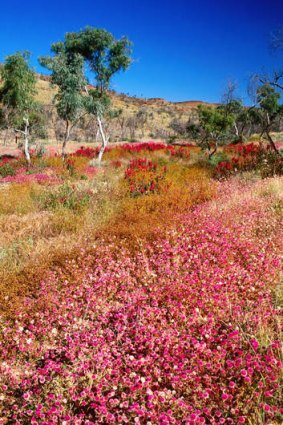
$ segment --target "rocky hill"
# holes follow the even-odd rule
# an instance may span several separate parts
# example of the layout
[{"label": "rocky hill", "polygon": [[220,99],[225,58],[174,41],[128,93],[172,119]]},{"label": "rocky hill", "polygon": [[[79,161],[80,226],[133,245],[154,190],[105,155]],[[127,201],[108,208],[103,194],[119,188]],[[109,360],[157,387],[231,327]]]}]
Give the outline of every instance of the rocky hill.
[{"label": "rocky hill", "polygon": [[[171,102],[161,98],[140,98],[122,93],[117,93],[110,90],[110,94],[113,109],[119,112],[118,116],[107,121],[107,125],[109,134],[112,141],[151,139],[165,139],[171,136],[185,134],[186,123],[190,120],[195,120],[196,108],[199,104],[208,104],[204,102],[195,100],[182,102]],[[45,75],[37,75],[37,79],[36,90],[37,88],[36,100],[41,104],[45,118],[45,132],[47,140],[60,140],[64,131],[64,122],[58,118],[53,102],[54,97],[56,93],[56,87],[51,86],[49,77]],[[97,131],[96,122],[90,117],[86,117],[73,131],[71,137],[74,141],[83,142],[92,142],[96,138]]]}]

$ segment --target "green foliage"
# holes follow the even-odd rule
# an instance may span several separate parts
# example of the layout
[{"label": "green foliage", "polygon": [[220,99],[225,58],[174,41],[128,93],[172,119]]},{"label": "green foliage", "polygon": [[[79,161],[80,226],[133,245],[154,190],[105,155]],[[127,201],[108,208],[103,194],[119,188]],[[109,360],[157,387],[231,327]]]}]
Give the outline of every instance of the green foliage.
[{"label": "green foliage", "polygon": [[[110,103],[110,99],[107,93],[112,76],[122,70],[126,70],[130,63],[130,42],[124,37],[116,41],[112,34],[104,30],[90,27],[86,27],[85,29],[78,32],[67,33],[63,42],[59,42],[52,45],[53,57],[44,57],[40,59],[41,64],[52,71],[52,82],[59,87],[59,92],[55,98],[57,109],[59,116],[66,121],[66,127],[65,136],[62,149],[62,155],[65,156],[65,146],[68,139],[71,127],[70,122],[76,121],[81,110],[85,109],[89,113],[97,117],[99,128],[103,141],[103,145],[99,154],[99,162],[101,160],[104,150],[109,138],[106,138],[103,129],[103,122],[102,118],[109,112]],[[94,77],[95,88],[90,90],[87,89],[83,68],[85,61]],[[83,86],[85,86],[86,96],[82,95]]]},{"label": "green foliage", "polygon": [[214,167],[215,167],[221,162],[226,161],[228,160],[228,156],[225,154],[221,152],[220,152],[218,153],[217,153],[213,156],[210,158],[209,163]]},{"label": "green foliage", "polygon": [[3,109],[3,107],[2,109],[0,105],[0,128],[4,128],[6,127],[5,116]]},{"label": "green foliage", "polygon": [[37,137],[44,139],[45,139],[47,135],[46,131],[47,127],[47,118],[43,111],[42,111],[40,107],[37,106],[34,110],[30,112],[29,116],[29,120],[32,138]]},{"label": "green foliage", "polygon": [[281,94],[274,89],[269,83],[265,83],[257,89],[257,97],[256,99],[259,106],[256,117],[255,117],[261,128],[261,133],[264,134],[265,133],[272,148],[277,154],[279,153],[274,143],[270,134],[271,131],[279,127],[280,121],[283,115],[283,106],[280,102]]},{"label": "green foliage", "polygon": [[91,198],[91,194],[85,190],[80,191],[74,187],[73,187],[68,184],[64,184],[55,191],[49,191],[40,196],[40,202],[41,205],[44,210],[49,209],[51,210],[61,208],[66,208],[75,211],[79,212],[88,206]]},{"label": "green foliage", "polygon": [[[38,105],[35,103],[33,103],[33,107],[34,109],[29,111],[28,113],[29,123],[29,127],[32,140],[33,139],[37,137],[43,138],[44,139],[46,137],[47,119],[45,115]],[[23,120],[23,118],[20,114],[16,114],[13,118],[13,124],[16,128],[20,130],[24,130],[25,124]]]},{"label": "green foliage", "polygon": [[257,93],[257,102],[258,102],[261,109],[261,110],[269,113],[271,117],[275,116],[279,113],[282,112],[282,105],[279,104],[280,97],[281,97],[280,93],[275,91],[274,87],[268,84],[265,84],[258,88]]},{"label": "green foliage", "polygon": [[257,102],[259,106],[257,113],[257,117],[258,121],[262,123],[263,129],[269,128],[270,129],[283,114],[283,106],[280,102],[281,94],[275,90],[275,88],[268,84],[265,84],[258,88],[257,93]]},{"label": "green foliage", "polygon": [[209,158],[211,158],[215,153],[219,144],[225,144],[225,142],[229,140],[231,127],[233,126],[234,120],[233,115],[225,110],[221,107],[216,108],[199,105],[197,110],[198,116],[198,125],[192,124],[188,125],[187,130],[191,137],[193,136],[202,149],[207,149],[209,153]]},{"label": "green foliage", "polygon": [[52,57],[41,57],[39,60],[41,65],[45,67],[51,71],[51,82],[58,87],[58,92],[55,96],[55,103],[59,117],[65,120],[73,121],[77,119],[84,106],[84,98],[82,92],[86,82],[83,70],[83,59],[81,55],[75,53],[71,54],[67,52],[63,45],[61,45],[61,49],[57,48],[53,44],[52,51],[56,54]]},{"label": "green foliage", "polygon": [[93,74],[96,88],[89,90],[86,100],[86,110],[94,115],[103,116],[109,108],[110,104],[110,100],[107,94],[111,78],[117,73],[122,70],[126,70],[131,63],[130,54],[130,43],[128,39],[124,37],[119,40],[115,39],[112,34],[105,30],[91,27],[87,27],[83,30],[75,33],[67,33],[63,44],[57,44],[53,46],[57,50],[64,48],[68,55],[79,55],[85,60]]},{"label": "green foliage", "polygon": [[85,105],[87,112],[93,115],[97,115],[102,116],[106,114],[107,112],[110,113],[110,103],[111,105],[110,99],[107,93],[98,91],[99,90],[92,89],[88,91],[88,95],[85,99]]},{"label": "green foliage", "polygon": [[195,123],[193,123],[189,120],[186,127],[187,136],[195,140],[199,139],[200,131],[199,125],[198,125]]},{"label": "green foliage", "polygon": [[233,124],[233,116],[225,111],[221,107],[215,108],[199,105],[198,110],[198,115],[200,126],[203,129],[206,139],[219,140],[225,138],[229,130]]},{"label": "green foliage", "polygon": [[122,70],[126,70],[131,62],[130,56],[131,50],[131,44],[127,38],[123,36],[120,40],[116,40],[111,33],[103,29],[94,28],[89,26],[79,32],[67,33],[65,39],[65,47],[68,52],[77,53],[81,55],[87,62],[95,77],[95,82],[97,89],[101,92],[105,91],[109,86],[110,81],[114,74]]},{"label": "green foliage", "polygon": [[13,55],[11,55],[6,58],[4,65],[1,70],[1,77],[3,81],[3,85],[0,91],[0,100],[13,114],[14,121],[20,120],[32,110],[34,106],[34,96],[36,92],[35,87],[36,80],[34,72],[29,67],[28,61],[30,56],[28,52],[20,53],[22,52],[17,52]]},{"label": "green foliage", "polygon": [[175,141],[176,143],[177,137],[176,135],[170,135],[167,139],[167,144],[169,144],[169,145],[174,143]]},{"label": "green foliage", "polygon": [[7,163],[5,163],[0,166],[0,173],[1,177],[12,176],[16,174],[16,172],[14,168],[11,164]]},{"label": "green foliage", "polygon": [[267,151],[269,152],[266,152],[261,161],[258,167],[262,178],[272,177],[276,175],[280,176],[283,175],[283,159],[271,151]]}]

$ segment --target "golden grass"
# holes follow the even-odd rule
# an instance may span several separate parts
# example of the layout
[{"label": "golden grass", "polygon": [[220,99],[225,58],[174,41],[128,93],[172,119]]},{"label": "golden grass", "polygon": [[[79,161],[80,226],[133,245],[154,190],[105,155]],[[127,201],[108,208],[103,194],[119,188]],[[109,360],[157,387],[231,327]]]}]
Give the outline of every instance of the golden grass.
[{"label": "golden grass", "polygon": [[1,187],[0,195],[0,215],[3,214],[7,215],[10,214],[17,214],[19,215],[26,214],[35,210],[34,198],[41,190],[40,186],[35,184],[9,184],[9,183]]},{"label": "golden grass", "polygon": [[[176,214],[183,212],[194,204],[213,197],[214,190],[207,171],[194,167],[187,167],[179,163],[172,163],[169,167],[159,193],[132,198],[127,184],[123,177],[123,171],[110,168],[101,172],[92,180],[82,181],[73,179],[69,182],[79,194],[89,190],[91,194],[90,202],[85,209],[74,210],[61,206],[42,211],[42,197],[59,189],[55,187],[44,187],[37,184],[11,184],[2,188],[2,195],[0,201],[0,288],[3,300],[1,307],[3,311],[12,312],[15,304],[21,300],[22,295],[31,293],[49,268],[58,263],[63,264],[66,258],[76,256],[82,246],[91,245],[97,239],[102,238],[109,240],[116,238],[117,243],[124,240],[135,249],[139,246],[140,241],[155,238],[175,220]],[[62,167],[61,158],[46,159],[54,166]],[[86,158],[78,159],[78,167],[85,165]]]},{"label": "golden grass", "polygon": [[[116,240],[124,239],[127,243],[134,251],[139,245],[141,240],[153,240],[176,221],[176,216],[187,211],[192,206],[212,198],[215,193],[215,188],[210,178],[208,171],[195,167],[186,167],[179,164],[171,164],[168,170],[166,177],[161,185],[160,192],[136,197],[128,196],[124,198],[111,220],[111,229],[108,224],[98,233],[106,239],[113,238],[115,235]],[[121,190],[130,192],[125,181],[121,183]]]},{"label": "golden grass", "polygon": [[0,289],[2,296],[2,300],[0,309],[8,314],[12,314],[16,303],[20,302],[22,295],[32,292],[48,269],[58,263],[63,265],[66,258],[76,256],[82,246],[86,246],[86,241],[94,241],[98,230],[109,221],[124,195],[119,189],[117,172],[112,174],[110,169],[108,176],[101,174],[92,181],[80,181],[71,183],[79,193],[89,189],[93,193],[91,201],[86,209],[76,211],[63,207],[43,211],[40,199],[43,193],[56,190],[53,186],[45,188],[39,185],[18,185],[12,184],[2,189],[5,196],[1,196],[0,209]]}]

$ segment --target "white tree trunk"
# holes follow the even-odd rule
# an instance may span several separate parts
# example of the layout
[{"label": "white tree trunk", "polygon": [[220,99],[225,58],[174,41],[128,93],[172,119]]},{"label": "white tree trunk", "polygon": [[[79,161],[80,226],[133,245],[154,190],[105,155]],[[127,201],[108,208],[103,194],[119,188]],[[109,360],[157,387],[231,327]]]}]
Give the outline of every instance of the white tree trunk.
[{"label": "white tree trunk", "polygon": [[65,159],[66,155],[66,146],[70,136],[70,133],[71,129],[69,121],[67,119],[66,124],[66,129],[63,142],[62,145],[62,156],[63,160]]},{"label": "white tree trunk", "polygon": [[237,126],[236,123],[234,123],[235,133],[238,138],[239,136],[239,131]]},{"label": "white tree trunk", "polygon": [[97,144],[98,140],[100,131],[98,127],[96,134],[95,141]]},{"label": "white tree trunk", "polygon": [[24,118],[25,125],[24,136],[24,151],[26,159],[28,163],[29,165],[31,161],[29,150],[29,120],[26,118]]},{"label": "white tree trunk", "polygon": [[100,116],[98,114],[97,116],[97,120],[101,137],[102,139],[102,145],[99,152],[98,157],[98,161],[100,165],[103,155],[103,154],[108,143],[109,138],[107,138],[104,132],[102,121]]}]

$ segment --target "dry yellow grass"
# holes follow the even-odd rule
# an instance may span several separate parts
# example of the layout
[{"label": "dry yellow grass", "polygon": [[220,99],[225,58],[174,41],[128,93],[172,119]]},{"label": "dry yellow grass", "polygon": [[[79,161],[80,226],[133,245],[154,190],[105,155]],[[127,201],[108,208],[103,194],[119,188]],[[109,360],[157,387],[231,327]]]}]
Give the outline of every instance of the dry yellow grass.
[{"label": "dry yellow grass", "polygon": [[0,206],[0,214],[16,214],[21,215],[35,210],[35,205],[33,199],[39,192],[41,190],[40,186],[31,184],[11,184],[9,183],[1,187]]},{"label": "dry yellow grass", "polygon": [[[99,232],[100,235],[107,239],[115,237],[117,239],[124,239],[134,249],[138,248],[140,239],[150,240],[154,239],[160,235],[176,221],[176,215],[183,213],[194,205],[205,201],[212,198],[215,194],[215,188],[210,178],[208,171],[195,167],[188,167],[177,164],[173,164],[168,167],[167,175],[161,185],[159,192],[148,195],[133,198],[128,196],[123,199],[118,210],[111,219],[111,229],[107,226],[103,227]],[[125,181],[121,185],[121,190],[125,191],[129,190]]]},{"label": "dry yellow grass", "polygon": [[139,239],[149,239],[154,237],[172,223],[174,216],[198,202],[211,198],[214,192],[207,171],[194,167],[186,167],[179,164],[172,164],[169,168],[161,193],[131,199],[128,185],[123,178],[123,171],[110,168],[96,176],[94,180],[70,182],[72,186],[79,194],[88,191],[92,194],[87,208],[76,210],[62,206],[42,211],[42,197],[59,189],[32,184],[10,185],[2,189],[4,195],[0,199],[0,289],[3,296],[2,310],[12,312],[14,303],[20,300],[23,294],[31,293],[46,271],[57,263],[63,264],[66,258],[76,256],[82,246],[92,246],[95,240],[116,238],[117,242],[125,240],[135,249],[139,244]]}]

